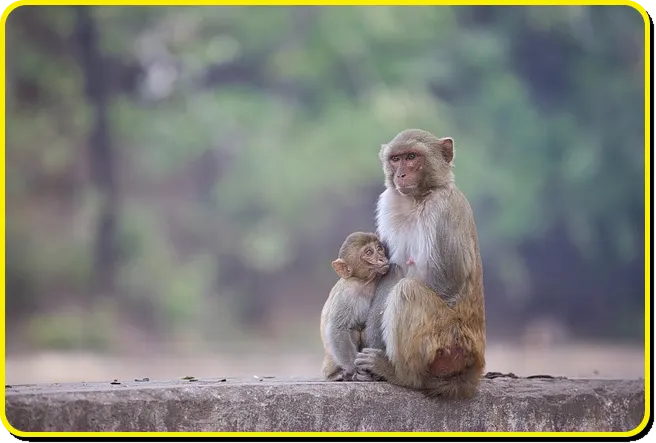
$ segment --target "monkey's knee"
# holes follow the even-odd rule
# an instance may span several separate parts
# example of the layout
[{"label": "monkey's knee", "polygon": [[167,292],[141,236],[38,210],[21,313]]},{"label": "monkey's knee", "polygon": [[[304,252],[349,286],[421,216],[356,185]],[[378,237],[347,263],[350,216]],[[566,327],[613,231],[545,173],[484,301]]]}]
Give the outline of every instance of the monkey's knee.
[{"label": "monkey's knee", "polygon": [[391,296],[396,298],[398,302],[413,302],[424,297],[428,288],[426,287],[418,281],[411,278],[402,278],[396,285]]},{"label": "monkey's knee", "polygon": [[414,316],[420,313],[416,310],[421,310],[425,303],[421,300],[426,298],[426,291],[428,290],[415,280],[408,278],[403,278],[394,286],[386,302],[385,310],[383,316],[383,324],[388,328],[395,323],[406,323],[408,316]]}]

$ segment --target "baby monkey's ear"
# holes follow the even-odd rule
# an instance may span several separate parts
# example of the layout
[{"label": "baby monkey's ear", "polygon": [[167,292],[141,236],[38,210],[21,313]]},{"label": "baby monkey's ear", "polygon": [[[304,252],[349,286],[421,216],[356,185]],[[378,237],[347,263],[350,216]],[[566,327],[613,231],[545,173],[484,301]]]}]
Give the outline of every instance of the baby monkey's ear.
[{"label": "baby monkey's ear", "polygon": [[352,269],[346,263],[343,259],[339,258],[330,263],[340,278],[347,279],[352,275]]}]

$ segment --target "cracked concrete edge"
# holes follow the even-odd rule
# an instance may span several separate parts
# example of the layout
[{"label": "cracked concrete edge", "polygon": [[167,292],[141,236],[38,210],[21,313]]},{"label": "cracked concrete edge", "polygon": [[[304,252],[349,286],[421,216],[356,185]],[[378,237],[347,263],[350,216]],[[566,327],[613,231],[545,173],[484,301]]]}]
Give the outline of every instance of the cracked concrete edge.
[{"label": "cracked concrete edge", "polygon": [[645,415],[645,386],[643,380],[531,379],[506,379],[482,380],[480,392],[474,399],[458,401],[426,398],[420,393],[385,383],[335,383],[303,379],[222,379],[214,379],[105,383],[91,383],[11,386],[6,388],[6,417],[12,426],[23,432],[49,431],[54,432],[173,432],[180,431],[195,432],[248,432],[378,431],[393,432],[483,432],[487,431],[542,432],[558,431],[625,432],[637,429]]}]

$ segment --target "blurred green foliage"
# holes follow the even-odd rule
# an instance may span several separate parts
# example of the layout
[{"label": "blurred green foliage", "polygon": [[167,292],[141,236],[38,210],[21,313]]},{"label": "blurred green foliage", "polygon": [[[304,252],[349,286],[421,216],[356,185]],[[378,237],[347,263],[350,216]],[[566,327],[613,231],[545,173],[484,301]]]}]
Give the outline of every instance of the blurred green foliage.
[{"label": "blurred green foliage", "polygon": [[22,7],[14,11],[7,21],[7,307],[12,337],[35,346],[106,347],[98,316],[54,314],[81,306],[93,313],[110,303],[118,314],[108,322],[131,322],[158,335],[192,330],[211,341],[219,331],[228,334],[246,326],[268,335],[284,311],[305,310],[313,322],[334,278],[328,264],[344,236],[353,230],[373,228],[374,203],[383,183],[377,148],[405,127],[419,127],[456,140],[456,178],[476,212],[486,274],[489,329],[522,328],[532,317],[551,316],[582,335],[639,337],[642,332],[644,237],[644,23],[638,11],[625,7],[91,7],[108,92],[109,140],[116,157],[117,186],[120,203],[116,241],[119,266],[113,294],[94,293],[92,253],[103,195],[93,184],[89,163],[93,102],[85,93],[74,7]]}]

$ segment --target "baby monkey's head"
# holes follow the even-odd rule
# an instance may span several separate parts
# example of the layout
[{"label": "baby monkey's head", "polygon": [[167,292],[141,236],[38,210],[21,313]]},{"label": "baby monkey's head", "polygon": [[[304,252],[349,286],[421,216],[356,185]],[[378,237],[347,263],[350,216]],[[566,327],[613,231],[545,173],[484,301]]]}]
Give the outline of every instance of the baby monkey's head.
[{"label": "baby monkey's head", "polygon": [[340,278],[345,278],[353,277],[365,280],[369,280],[385,274],[389,270],[389,265],[385,250],[378,236],[374,233],[356,232],[349,235],[340,248],[337,259],[331,263],[333,267]]}]

